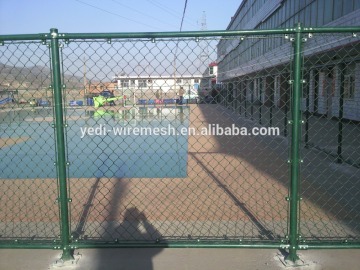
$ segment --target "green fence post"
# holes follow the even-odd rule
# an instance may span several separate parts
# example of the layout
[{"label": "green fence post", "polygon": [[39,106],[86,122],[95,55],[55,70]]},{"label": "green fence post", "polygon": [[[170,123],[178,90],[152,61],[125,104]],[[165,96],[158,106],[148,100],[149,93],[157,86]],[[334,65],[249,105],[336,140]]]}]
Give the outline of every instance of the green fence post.
[{"label": "green fence post", "polygon": [[299,152],[301,137],[301,115],[300,108],[301,86],[301,77],[302,55],[302,27],[300,23],[298,23],[295,28],[294,53],[294,64],[293,75],[294,79],[293,83],[292,116],[291,155],[291,171],[290,194],[289,233],[289,254],[286,259],[294,262],[299,259],[297,255],[298,243],[298,212],[299,190],[299,165],[300,161],[299,156]]},{"label": "green fence post", "polygon": [[244,94],[245,98],[245,102],[244,107],[245,117],[247,117],[247,100],[248,86],[248,82],[246,79],[245,84],[245,96]]},{"label": "green fence post", "polygon": [[239,105],[239,112],[240,116],[242,113],[242,109],[243,95],[243,87],[242,80],[239,84],[239,92],[240,90],[239,95],[239,100],[240,98]]},{"label": "green fence post", "polygon": [[[289,94],[286,92],[285,93],[285,97],[284,114],[284,132],[283,130],[284,137],[287,137],[288,133],[288,110]],[[288,90],[284,90],[286,91]]]},{"label": "green fence post", "polygon": [[265,105],[266,100],[263,102],[262,98],[263,94],[263,78],[259,78],[259,86],[258,84],[260,94],[260,98],[259,115],[259,123],[261,126],[262,122],[262,106]]},{"label": "green fence post", "polygon": [[51,59],[54,95],[55,122],[57,150],[57,165],[59,184],[59,195],[61,227],[61,244],[63,252],[61,258],[64,262],[73,259],[73,250],[70,249],[70,234],[69,217],[67,188],[66,169],[66,163],[64,130],[63,111],[62,86],[61,80],[59,48],[58,34],[58,30],[53,28],[54,29],[50,29],[51,41]]},{"label": "green fence post", "polygon": [[309,129],[310,111],[310,80],[309,75],[306,82],[306,102],[305,119],[305,136],[304,140],[305,144],[305,148],[309,148]]},{"label": "green fence post", "polygon": [[274,90],[275,90],[274,86],[274,82],[275,82],[273,77],[266,77],[266,88],[269,88],[270,90],[270,94],[269,99],[270,103],[269,114],[269,126],[272,127],[273,125],[273,117],[274,99]]},{"label": "green fence post", "polygon": [[338,125],[338,138],[337,157],[337,163],[342,163],[343,161],[342,151],[343,139],[343,121],[344,101],[344,80],[345,82],[344,73],[345,66],[346,65],[342,64],[339,66],[340,72],[340,89],[339,106]]},{"label": "green fence post", "polygon": [[255,88],[254,90],[255,86],[254,88],[255,84],[253,79],[250,83],[251,91],[251,105],[250,110],[251,118],[253,121],[254,109],[254,94]]}]

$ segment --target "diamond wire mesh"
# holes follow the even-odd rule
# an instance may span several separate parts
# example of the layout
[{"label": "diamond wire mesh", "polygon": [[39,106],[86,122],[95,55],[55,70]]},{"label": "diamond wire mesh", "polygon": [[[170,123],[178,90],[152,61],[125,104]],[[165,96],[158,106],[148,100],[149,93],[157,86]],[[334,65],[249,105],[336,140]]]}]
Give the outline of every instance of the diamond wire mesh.
[{"label": "diamond wire mesh", "polygon": [[[288,37],[280,36],[250,37],[241,38],[242,42],[219,64],[219,78],[223,83],[223,87],[219,92],[220,104],[237,115],[241,120],[243,126],[247,126],[250,132],[254,127],[265,132],[262,136],[252,133],[251,138],[252,143],[240,142],[239,152],[244,152],[247,161],[255,165],[255,171],[251,171],[245,181],[255,181],[260,187],[252,191],[259,194],[262,199],[254,200],[251,204],[258,204],[267,214],[263,222],[270,228],[268,237],[273,240],[287,237],[287,231],[286,226],[288,206],[286,200],[289,183],[289,169],[286,163],[289,157],[289,144],[291,136],[288,124],[290,117],[290,102],[292,89],[290,85],[292,68],[292,47]],[[265,221],[271,220],[272,224]]]},{"label": "diamond wire mesh", "polygon": [[51,74],[49,54],[49,47],[39,42],[6,42],[0,49],[0,124],[1,128],[0,139],[0,156],[1,160],[0,167],[0,187],[1,191],[0,202],[2,206],[0,212],[0,240],[27,240],[36,241],[57,239],[60,233],[57,200],[57,186],[55,160],[55,148],[53,123],[52,92],[49,88],[51,81]]},{"label": "diamond wire mesh", "polygon": [[[286,200],[289,175],[287,164],[289,140],[291,136],[288,121],[290,117],[292,48],[289,41],[282,36],[221,39],[182,39],[90,41],[71,40],[69,44],[61,44],[67,147],[71,224],[72,238],[90,241],[169,241],[199,239],[220,240],[279,241],[286,237],[288,208]],[[306,42],[304,54],[302,111],[304,119],[302,153],[304,164],[301,173],[300,233],[304,240],[358,240],[358,182],[358,131],[357,108],[358,38],[347,35],[320,35]],[[1,98],[6,104],[1,103],[1,204],[1,239],[54,239],[59,233],[56,180],[55,167],[55,147],[53,130],[52,91],[47,88],[50,83],[50,63],[46,45],[34,42],[10,42],[1,47]],[[238,136],[199,134],[179,134],[180,129],[218,131],[233,126],[249,128],[278,127],[279,136]],[[111,134],[115,128],[149,128],[148,132],[167,125],[174,134],[147,135],[143,136]],[[110,101],[101,108],[93,108],[94,97],[100,95],[106,98],[126,95],[126,99]],[[221,52],[221,42],[233,42],[231,52]],[[184,104],[179,104],[180,94],[184,94]],[[214,77],[219,84],[213,84]],[[341,103],[341,90],[344,98]]]},{"label": "diamond wire mesh", "polygon": [[307,199],[302,202],[300,227],[302,238],[306,241],[326,240],[331,241],[359,241],[360,207],[360,180],[359,171],[360,165],[359,146],[360,122],[359,113],[359,66],[360,45],[359,38],[350,34],[314,34],[313,38],[309,38],[304,47],[304,77],[307,81],[303,86],[302,109],[304,121],[302,143],[303,149],[302,154],[304,161],[301,172],[302,178],[302,197]]},{"label": "diamond wire mesh", "polygon": [[[227,71],[216,78],[216,48],[219,38],[203,38],[198,41],[194,39],[118,40],[71,40],[62,49],[64,73],[83,84],[76,88],[66,87],[65,92],[69,166],[69,178],[71,205],[71,227],[73,238],[83,241],[108,241],[131,242],[154,241],[215,240],[280,241],[287,234],[287,205],[288,167],[286,163],[288,150],[286,139],[280,136],[248,136],[221,134],[220,130],[234,126],[252,128],[259,125],[245,117],[245,111],[255,119],[259,119],[259,108],[262,108],[262,121],[266,127],[269,121],[276,122],[284,133],[284,106],[289,108],[289,102],[283,97],[288,87],[290,54],[269,54],[264,58],[253,58],[249,65],[239,68],[235,80],[224,78],[233,71]],[[114,128],[148,128],[153,132],[158,128],[167,128],[167,133],[156,135],[114,134]],[[93,108],[94,97],[101,95],[106,98],[126,95],[126,100],[122,99],[107,102],[103,107]],[[267,84],[277,88],[277,104],[271,104]],[[280,40],[284,37],[252,38],[249,42],[259,45],[273,39]],[[260,88],[261,82],[264,93],[256,95],[256,100],[250,100],[251,87]],[[219,134],[198,134],[202,132],[214,132],[218,128]],[[239,41],[241,38],[228,38],[227,41]],[[82,101],[86,106],[76,106],[76,99],[80,105]],[[236,84],[232,91],[228,90],[231,84]],[[222,77],[222,84],[214,83]],[[182,129],[192,134],[181,134]],[[254,87],[249,85],[254,81],[258,81]],[[182,94],[184,99],[183,104],[179,101]],[[243,92],[237,90],[242,84]],[[219,64],[220,69],[227,59]],[[267,76],[272,71],[275,77]],[[267,70],[259,72],[265,66]]]}]

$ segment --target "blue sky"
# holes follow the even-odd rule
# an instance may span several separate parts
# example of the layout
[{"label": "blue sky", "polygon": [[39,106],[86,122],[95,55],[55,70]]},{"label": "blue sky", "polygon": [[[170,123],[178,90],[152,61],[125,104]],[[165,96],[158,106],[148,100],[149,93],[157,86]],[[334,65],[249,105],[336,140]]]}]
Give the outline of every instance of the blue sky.
[{"label": "blue sky", "polygon": [[[60,32],[71,32],[75,33],[86,32],[148,32],[171,31],[179,31],[185,2],[185,0],[135,0],[131,1],[125,0],[32,0],[0,0],[0,34],[17,34],[40,33],[49,32],[49,28],[58,28]],[[196,31],[201,29],[201,25],[203,13],[205,11],[208,30],[224,30],[228,25],[232,16],[234,15],[242,0],[188,0],[185,19],[183,24],[182,31]]]}]

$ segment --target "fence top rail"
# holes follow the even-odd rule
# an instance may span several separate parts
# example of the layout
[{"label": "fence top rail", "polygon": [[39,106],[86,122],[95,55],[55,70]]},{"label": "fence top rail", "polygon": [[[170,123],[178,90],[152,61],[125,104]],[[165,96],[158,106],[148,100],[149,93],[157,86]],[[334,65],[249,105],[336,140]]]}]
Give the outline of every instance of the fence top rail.
[{"label": "fence top rail", "polygon": [[304,27],[302,30],[302,32],[307,33],[334,33],[332,34],[339,33],[360,33],[360,26],[345,26],[341,27]]},{"label": "fence top rail", "polygon": [[355,33],[360,32],[360,26],[345,27],[307,27],[301,28],[297,27],[293,28],[263,29],[239,30],[225,30],[203,31],[166,32],[130,32],[108,33],[58,33],[56,29],[50,29],[50,33],[26,34],[4,35],[0,35],[0,42],[9,41],[34,40],[46,40],[54,38],[63,39],[120,39],[143,38],[155,39],[156,38],[178,38],[195,37],[193,38],[202,37],[216,37],[239,36],[262,35],[289,34],[294,34],[295,32],[312,33]]}]

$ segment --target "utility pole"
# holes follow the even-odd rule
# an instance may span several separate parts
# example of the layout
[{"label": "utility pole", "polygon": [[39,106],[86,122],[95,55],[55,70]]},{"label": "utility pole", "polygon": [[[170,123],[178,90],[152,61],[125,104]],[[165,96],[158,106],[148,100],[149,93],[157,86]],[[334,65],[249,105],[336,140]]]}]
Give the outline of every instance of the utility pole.
[{"label": "utility pole", "polygon": [[[199,45],[200,49],[199,60],[199,69],[200,71],[200,67],[205,64],[207,68],[208,64],[207,62],[209,53],[208,52],[208,46],[205,41],[200,41]],[[207,30],[206,13],[207,12],[203,11],[200,28],[201,31],[205,31]]]},{"label": "utility pole", "polygon": [[87,90],[86,88],[87,84],[86,73],[87,72],[86,65],[86,59],[84,55],[83,61],[83,65],[84,79],[83,77],[84,83],[84,99],[86,99]]}]

